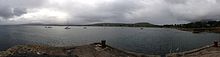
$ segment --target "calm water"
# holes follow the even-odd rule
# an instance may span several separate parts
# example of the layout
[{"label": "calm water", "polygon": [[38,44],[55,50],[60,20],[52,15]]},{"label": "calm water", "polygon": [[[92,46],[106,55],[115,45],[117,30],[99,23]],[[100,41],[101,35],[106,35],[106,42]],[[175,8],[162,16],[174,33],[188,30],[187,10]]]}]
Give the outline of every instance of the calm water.
[{"label": "calm water", "polygon": [[190,32],[175,30],[175,29],[155,28],[145,28],[142,30],[139,28],[130,28],[110,27],[87,27],[87,29],[83,29],[83,27],[71,27],[71,29],[67,30],[63,29],[66,27],[62,26],[53,26],[53,28],[44,28],[44,26],[0,26],[0,50],[4,50],[12,46],[20,44],[38,44],[54,46],[58,47],[69,46],[75,46],[98,42],[101,40],[107,40],[107,43],[112,46],[120,49],[132,51],[145,53],[150,54],[165,54],[171,52],[169,51],[176,52],[183,51],[192,49],[204,46],[210,44],[215,40],[219,41],[220,39],[220,34],[210,33],[206,33],[194,34]]}]

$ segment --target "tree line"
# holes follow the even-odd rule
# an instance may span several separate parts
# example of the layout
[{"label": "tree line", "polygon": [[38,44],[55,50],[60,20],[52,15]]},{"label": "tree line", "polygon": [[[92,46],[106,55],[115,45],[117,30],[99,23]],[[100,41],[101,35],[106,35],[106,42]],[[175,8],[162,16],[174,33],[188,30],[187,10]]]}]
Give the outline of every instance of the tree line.
[{"label": "tree line", "polygon": [[207,28],[216,27],[220,27],[220,21],[199,21],[197,22],[193,22],[185,24],[176,24],[166,25],[161,26],[163,27],[168,27],[181,28]]}]

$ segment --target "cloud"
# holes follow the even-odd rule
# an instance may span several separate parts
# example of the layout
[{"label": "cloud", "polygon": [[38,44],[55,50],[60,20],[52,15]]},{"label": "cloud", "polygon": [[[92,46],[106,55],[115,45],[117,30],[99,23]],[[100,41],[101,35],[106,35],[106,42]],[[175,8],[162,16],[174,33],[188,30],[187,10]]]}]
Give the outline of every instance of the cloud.
[{"label": "cloud", "polygon": [[8,18],[12,16],[12,12],[10,8],[5,7],[1,7],[0,12],[0,16],[6,18]]},{"label": "cloud", "polygon": [[174,4],[183,4],[189,1],[190,0],[165,0],[169,3]]},{"label": "cloud", "polygon": [[26,8],[32,8],[36,7],[40,5],[42,5],[43,1],[41,0],[0,0],[0,17],[4,18],[5,19],[11,18],[15,16],[19,16],[23,14],[24,14],[28,13],[26,12]]},{"label": "cloud", "polygon": [[198,21],[206,19],[212,19],[210,20],[216,19],[220,19],[215,17],[217,17],[220,16],[220,11],[217,10],[220,10],[220,7],[217,7],[220,5],[219,2],[218,2],[215,0],[190,0],[188,1],[187,2],[183,4],[179,4],[175,5],[174,6],[172,10],[180,19],[183,18],[182,20],[193,21]]},{"label": "cloud", "polygon": [[122,22],[126,23],[143,22],[149,22],[155,24],[164,24],[183,23],[206,20],[220,20],[219,15],[220,17],[220,1],[218,0],[0,0],[0,19],[4,20],[4,22],[17,24],[22,23],[57,23],[62,24],[66,23],[77,24],[86,24],[90,23],[109,22]]}]

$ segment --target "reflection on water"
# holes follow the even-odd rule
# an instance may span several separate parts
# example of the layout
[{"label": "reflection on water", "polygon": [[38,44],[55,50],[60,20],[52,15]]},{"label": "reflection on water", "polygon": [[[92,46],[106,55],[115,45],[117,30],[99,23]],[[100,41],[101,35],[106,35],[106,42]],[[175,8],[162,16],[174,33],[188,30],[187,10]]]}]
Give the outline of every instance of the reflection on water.
[{"label": "reflection on water", "polygon": [[42,26],[0,26],[0,49],[3,50],[14,45],[21,44],[38,44],[54,46],[62,47],[65,46],[75,46],[87,44],[95,42],[99,42],[101,40],[107,40],[107,43],[112,46],[118,48],[131,51],[140,52],[151,54],[163,54],[171,52],[175,52],[193,49],[193,48],[197,48],[211,43],[215,40],[219,40],[220,34],[210,33],[206,33],[194,34],[190,32],[181,31],[173,29],[157,28],[146,28],[142,29],[138,28],[130,28],[126,27],[122,28],[118,27],[86,27],[86,30],[85,27],[72,27],[68,30],[64,29],[66,27],[64,26],[53,26],[53,28],[45,28]]}]

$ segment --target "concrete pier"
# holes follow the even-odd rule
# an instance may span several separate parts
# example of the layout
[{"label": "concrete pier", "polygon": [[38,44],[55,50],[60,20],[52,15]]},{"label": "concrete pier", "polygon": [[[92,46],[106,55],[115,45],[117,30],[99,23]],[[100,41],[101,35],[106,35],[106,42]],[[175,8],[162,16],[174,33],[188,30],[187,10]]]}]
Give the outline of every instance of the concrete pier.
[{"label": "concrete pier", "polygon": [[52,47],[48,46],[32,45],[19,45],[8,49],[8,50],[0,52],[0,57],[161,57],[158,55],[150,55],[139,53],[123,51],[112,47],[107,45],[106,46],[106,41],[104,40],[99,43],[95,43],[87,45],[78,46],[72,47]]}]

